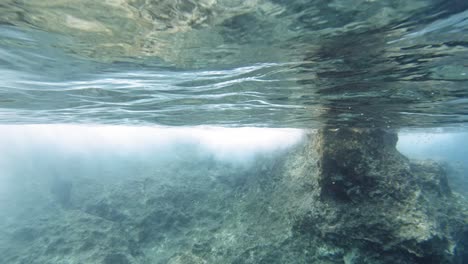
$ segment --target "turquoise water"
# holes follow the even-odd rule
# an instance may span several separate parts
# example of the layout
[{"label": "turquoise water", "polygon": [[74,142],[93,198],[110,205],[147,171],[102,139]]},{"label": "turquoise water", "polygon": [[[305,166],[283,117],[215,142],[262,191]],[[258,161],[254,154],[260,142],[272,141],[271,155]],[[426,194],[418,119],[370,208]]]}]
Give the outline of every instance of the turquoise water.
[{"label": "turquoise water", "polygon": [[468,2],[463,0],[288,0],[74,0],[0,0],[0,264],[199,264],[208,263],[257,264],[303,263],[334,264],[459,264],[468,262]]},{"label": "turquoise water", "polygon": [[1,123],[86,123],[109,124],[208,125],[317,128],[325,124],[366,127],[464,127],[467,120],[467,35],[468,25],[465,1],[307,1],[268,1],[264,0],[236,1],[105,1],[101,3],[90,1],[5,1],[0,5],[0,46],[2,78],[0,116]]}]

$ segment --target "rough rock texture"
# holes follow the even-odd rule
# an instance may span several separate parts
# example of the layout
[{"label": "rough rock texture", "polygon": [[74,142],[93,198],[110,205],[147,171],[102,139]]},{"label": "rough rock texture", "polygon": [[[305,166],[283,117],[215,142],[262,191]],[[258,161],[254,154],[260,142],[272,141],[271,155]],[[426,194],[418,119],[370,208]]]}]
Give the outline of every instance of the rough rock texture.
[{"label": "rough rock texture", "polygon": [[467,229],[466,205],[460,197],[450,191],[445,173],[439,165],[433,162],[411,162],[396,150],[397,134],[380,130],[351,129],[323,130],[318,132],[314,140],[309,146],[309,153],[304,152],[291,161],[287,167],[295,167],[299,163],[306,163],[316,159],[317,168],[307,167],[286,170],[291,172],[291,186],[301,193],[295,199],[297,203],[295,230],[299,236],[310,236],[316,244],[324,243],[332,246],[334,253],[328,258],[347,263],[460,263],[465,262],[456,254],[457,243],[467,239],[462,235]]},{"label": "rough rock texture", "polygon": [[380,130],[357,130],[351,129],[329,130],[324,129],[309,135],[305,143],[286,153],[257,158],[253,164],[244,165],[214,162],[206,157],[195,157],[181,160],[153,170],[141,168],[141,172],[124,179],[106,182],[101,177],[73,177],[73,192],[67,195],[67,207],[48,185],[34,185],[28,193],[34,197],[16,216],[12,214],[0,221],[0,263],[17,264],[21,263],[36,264],[50,263],[65,264],[91,263],[102,264],[143,264],[166,263],[172,264],[231,263],[236,264],[315,263],[328,264],[375,263],[382,264],[439,263],[456,264],[467,263],[468,234],[467,221],[467,202],[460,196],[450,190],[444,170],[436,163],[428,161],[411,162],[395,150],[396,134]]}]

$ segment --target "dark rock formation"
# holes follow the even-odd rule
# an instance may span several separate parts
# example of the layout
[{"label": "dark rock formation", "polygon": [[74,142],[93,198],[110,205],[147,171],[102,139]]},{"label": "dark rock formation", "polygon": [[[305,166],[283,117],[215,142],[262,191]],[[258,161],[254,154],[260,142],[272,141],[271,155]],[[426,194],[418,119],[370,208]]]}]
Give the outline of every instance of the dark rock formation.
[{"label": "dark rock formation", "polygon": [[[451,191],[443,167],[432,161],[411,161],[396,150],[397,135],[390,131],[358,129],[323,129],[309,134],[303,145],[277,156],[257,158],[251,166],[245,167],[194,159],[177,163],[164,169],[105,185],[96,178],[89,180],[75,180],[73,187],[73,209],[46,203],[38,213],[21,214],[7,226],[0,226],[0,247],[1,263],[64,263],[70,260],[74,263],[154,263],[187,264],[216,263],[249,264],[312,263],[329,264],[412,264],[417,263],[458,264],[467,263],[468,235],[467,221],[468,217],[466,201],[455,191]],[[56,197],[62,206],[70,201],[69,191],[57,180]]]},{"label": "dark rock formation", "polygon": [[296,195],[296,202],[295,225],[294,229],[300,238],[306,236],[312,237],[316,245],[330,245],[337,252],[345,252],[327,257],[335,262],[337,257],[346,263],[462,263],[456,252],[457,244],[463,239],[458,234],[467,229],[466,208],[459,197],[451,192],[443,169],[435,162],[411,162],[396,150],[397,134],[381,130],[351,129],[324,129],[319,131],[308,147],[308,152],[302,152],[295,158],[303,162],[316,162],[316,168],[312,170],[314,163],[296,171],[290,167],[297,165],[297,160],[292,159],[286,167],[286,171],[290,171],[291,188],[301,191],[302,195]]},{"label": "dark rock formation", "polygon": [[[318,178],[321,196],[344,202],[360,201],[384,195],[378,191],[383,191],[380,187],[387,186],[385,192],[389,195],[398,195],[406,196],[410,193],[401,193],[401,188],[409,179],[410,169],[406,158],[399,153],[396,149],[397,135],[393,133],[388,133],[381,130],[368,130],[338,129],[336,130],[323,130],[318,134],[315,146],[319,155]],[[402,199],[402,197],[393,197],[396,199]]]}]

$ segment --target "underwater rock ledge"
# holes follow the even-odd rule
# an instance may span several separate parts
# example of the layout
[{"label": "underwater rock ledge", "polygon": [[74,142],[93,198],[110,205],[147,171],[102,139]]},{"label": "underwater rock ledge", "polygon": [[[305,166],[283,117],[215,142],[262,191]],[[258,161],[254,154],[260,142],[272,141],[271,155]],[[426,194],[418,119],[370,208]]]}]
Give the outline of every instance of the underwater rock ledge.
[{"label": "underwater rock ledge", "polygon": [[316,263],[325,264],[424,264],[457,264],[468,263],[468,205],[465,198],[450,189],[445,172],[440,164],[430,161],[411,161],[396,150],[397,134],[389,130],[342,129],[322,129],[308,134],[303,143],[285,152],[255,158],[251,166],[243,167],[210,160],[203,156],[191,155],[156,171],[137,172],[131,177],[114,182],[106,182],[98,177],[75,177],[66,182],[55,178],[51,186],[66,186],[66,193],[58,192],[44,184],[44,189],[38,189],[32,185],[31,193],[45,199],[37,199],[9,221],[0,222],[0,264],[19,264],[67,263],[114,264],[193,264],[220,263],[243,264]]},{"label": "underwater rock ledge", "polygon": [[[312,138],[306,149],[286,163],[284,172],[289,175],[291,189],[302,194],[296,194],[295,222],[294,226],[295,234],[303,239],[311,239],[311,246],[333,248],[333,252],[322,258],[335,263],[467,263],[466,253],[462,253],[466,244],[467,216],[467,207],[462,198],[450,190],[444,170],[439,164],[429,161],[411,161],[397,151],[396,146],[398,138],[396,133],[377,129],[320,129]],[[295,168],[299,163],[317,163]]]}]

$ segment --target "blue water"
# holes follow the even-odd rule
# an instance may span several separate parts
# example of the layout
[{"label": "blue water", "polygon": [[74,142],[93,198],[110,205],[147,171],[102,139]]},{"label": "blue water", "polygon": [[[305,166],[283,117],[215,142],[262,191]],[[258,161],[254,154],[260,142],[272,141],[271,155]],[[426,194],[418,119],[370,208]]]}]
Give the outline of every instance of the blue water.
[{"label": "blue water", "polygon": [[[0,0],[0,264],[95,264],[293,263],[405,263],[461,263],[468,259],[468,231],[466,213],[468,180],[468,0],[287,0],[73,0]],[[353,201],[349,204],[320,204],[313,194],[319,161],[309,144],[318,130],[323,128],[333,131],[371,131],[399,133],[397,149],[408,158],[397,159],[405,166],[396,169],[389,163],[389,177],[396,173],[395,188],[375,199],[382,190],[370,191],[377,206],[367,208],[366,201]],[[334,221],[366,215],[368,208],[382,214],[386,220],[363,222],[351,236],[335,231]],[[401,175],[411,176],[415,191],[399,201],[392,192],[408,185]],[[307,218],[325,208],[317,233],[307,226]],[[379,160],[384,165],[395,156],[374,157],[357,149],[357,155]],[[402,229],[387,231],[385,226],[393,221]],[[345,186],[353,194],[359,194],[360,188]],[[385,218],[384,213],[395,214],[393,218]],[[444,255],[424,255],[434,251]]]}]

